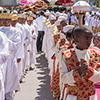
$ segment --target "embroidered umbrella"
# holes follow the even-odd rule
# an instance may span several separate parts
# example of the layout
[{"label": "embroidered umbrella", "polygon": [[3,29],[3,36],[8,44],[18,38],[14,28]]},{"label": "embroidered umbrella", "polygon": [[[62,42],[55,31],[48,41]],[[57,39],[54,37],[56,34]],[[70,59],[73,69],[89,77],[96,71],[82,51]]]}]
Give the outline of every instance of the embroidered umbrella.
[{"label": "embroidered umbrella", "polygon": [[70,0],[59,0],[55,2],[55,5],[61,5],[65,7],[73,6],[75,4]]},{"label": "embroidered umbrella", "polygon": [[48,8],[48,4],[47,6],[46,2],[39,0],[34,3],[35,7],[37,7],[39,9],[47,9]]},{"label": "embroidered umbrella", "polygon": [[86,11],[90,10],[90,5],[85,1],[79,1],[75,3],[72,8],[73,8],[73,11],[78,11],[82,10]]}]

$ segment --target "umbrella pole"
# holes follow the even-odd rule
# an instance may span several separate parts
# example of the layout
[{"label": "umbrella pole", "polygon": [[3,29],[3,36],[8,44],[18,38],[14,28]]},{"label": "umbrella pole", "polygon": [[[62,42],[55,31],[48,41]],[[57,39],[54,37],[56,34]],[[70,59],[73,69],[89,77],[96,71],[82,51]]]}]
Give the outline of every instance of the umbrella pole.
[{"label": "umbrella pole", "polygon": [[79,25],[83,25],[83,14],[79,14]]}]

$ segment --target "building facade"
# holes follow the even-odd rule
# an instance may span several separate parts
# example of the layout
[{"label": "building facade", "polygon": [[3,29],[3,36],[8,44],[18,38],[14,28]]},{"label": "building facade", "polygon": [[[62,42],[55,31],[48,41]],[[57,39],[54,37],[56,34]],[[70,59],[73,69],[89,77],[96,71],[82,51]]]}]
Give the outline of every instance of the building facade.
[{"label": "building facade", "polygon": [[1,6],[8,5],[17,5],[17,0],[0,0],[0,4]]}]

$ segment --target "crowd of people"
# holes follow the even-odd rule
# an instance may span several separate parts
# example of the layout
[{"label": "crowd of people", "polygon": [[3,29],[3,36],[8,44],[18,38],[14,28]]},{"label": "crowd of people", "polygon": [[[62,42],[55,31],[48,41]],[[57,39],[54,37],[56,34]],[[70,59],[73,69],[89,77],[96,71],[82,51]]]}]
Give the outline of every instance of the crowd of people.
[{"label": "crowd of people", "polygon": [[99,41],[95,41],[96,39],[98,40],[100,36],[99,31],[100,33],[100,14],[96,12],[85,12],[83,13],[82,11],[77,14],[76,12],[68,10],[68,12],[67,13],[63,12],[57,12],[46,10],[45,12],[43,11],[37,11],[35,15],[30,11],[21,13],[16,11],[8,12],[8,10],[4,8],[1,7],[0,10],[0,67],[0,100],[14,100],[14,92],[20,90],[20,84],[25,76],[25,75],[28,70],[32,70],[34,69],[34,65],[36,62],[36,53],[44,53],[45,57],[48,61],[48,69],[50,69],[50,73],[48,74],[51,76],[50,87],[50,91],[54,93],[53,94],[55,100],[97,100],[97,97],[94,84],[100,82],[99,70],[100,68],[100,51],[96,48],[92,47],[91,42],[92,38],[95,37],[94,44],[96,46],[100,49],[100,43]]}]

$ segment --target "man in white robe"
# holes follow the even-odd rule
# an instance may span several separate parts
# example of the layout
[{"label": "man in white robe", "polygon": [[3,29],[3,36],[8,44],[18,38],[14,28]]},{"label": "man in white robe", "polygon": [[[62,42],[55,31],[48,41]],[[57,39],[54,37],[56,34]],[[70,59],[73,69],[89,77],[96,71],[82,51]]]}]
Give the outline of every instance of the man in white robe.
[{"label": "man in white robe", "polygon": [[26,62],[27,50],[27,46],[29,45],[30,41],[30,31],[26,24],[25,25],[26,20],[26,16],[22,18],[22,23],[24,35],[23,33],[23,39],[24,45],[23,43],[24,47],[24,55],[23,64],[21,72],[21,77],[23,80],[25,73],[26,66]]},{"label": "man in white robe", "polygon": [[27,23],[26,24],[30,31],[30,43],[27,48],[27,62],[26,67],[27,65],[28,70],[33,70],[33,67],[32,67],[36,62],[36,58],[35,51],[36,43],[35,45],[36,42],[35,41],[37,36],[38,35],[34,32],[35,28],[32,23],[33,23],[33,18],[31,17],[27,17]]},{"label": "man in white robe", "polygon": [[22,63],[21,65],[22,61],[23,57],[24,59],[23,54],[23,50],[25,49],[22,49],[22,36],[23,34],[21,30],[21,27],[18,23],[18,15],[14,14],[11,21],[11,25],[21,31],[20,33],[21,37],[21,44],[20,42],[18,50],[16,54],[17,62],[18,70],[19,80],[20,82],[21,76],[21,67]]},{"label": "man in white robe", "polygon": [[4,83],[3,70],[5,69],[4,66],[5,68],[5,64],[9,56],[9,42],[10,42],[6,36],[5,34],[0,31],[0,100],[5,100],[5,96]]},{"label": "man in white robe", "polygon": [[21,73],[20,71],[21,74],[20,81],[21,84],[23,81],[23,80],[25,73],[26,60],[27,50],[27,46],[29,45],[30,41],[30,32],[26,25],[25,26],[25,21],[26,15],[22,14],[18,14],[18,24],[17,22],[16,27],[20,29],[22,32],[21,38],[21,42],[22,42],[20,47],[21,51],[22,52],[20,52],[22,56],[21,61],[19,66],[20,66]]},{"label": "man in white robe", "polygon": [[55,51],[51,51],[53,50],[51,49],[53,45],[53,35],[56,30],[57,32],[57,28],[55,24],[56,18],[54,15],[50,15],[49,17],[50,23],[51,24],[46,27],[48,27],[47,34],[47,45],[48,55],[47,53],[48,57],[48,63],[49,61],[48,67],[50,68],[50,72],[49,74],[51,77],[52,73],[53,61],[51,58],[53,56],[54,52]]},{"label": "man in white robe", "polygon": [[16,53],[19,47],[19,45],[21,42],[21,37],[20,33],[21,31],[11,26],[10,27],[10,23],[12,16],[12,15],[8,13],[4,13],[4,19],[3,21],[4,27],[2,27],[1,31],[5,33],[3,34],[7,34],[6,35],[11,42],[9,45],[10,47],[9,46],[10,51],[10,55],[7,61],[5,73],[5,94],[6,100],[12,100],[14,99],[13,92],[13,91],[18,90],[19,90],[20,86],[19,85],[18,72],[17,61],[16,57]]}]

